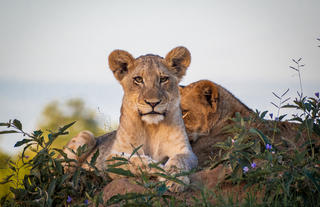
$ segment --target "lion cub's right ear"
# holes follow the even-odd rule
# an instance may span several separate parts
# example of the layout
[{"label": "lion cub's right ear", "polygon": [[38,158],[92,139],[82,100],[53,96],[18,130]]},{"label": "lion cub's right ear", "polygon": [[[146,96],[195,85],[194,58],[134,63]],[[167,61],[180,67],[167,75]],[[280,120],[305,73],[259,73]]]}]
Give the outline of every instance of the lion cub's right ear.
[{"label": "lion cub's right ear", "polygon": [[126,51],[122,50],[114,50],[109,56],[108,61],[109,59],[109,66],[113,73],[115,77],[118,81],[121,81],[126,74],[128,74],[129,70],[133,67],[134,61],[134,59],[132,55]]}]

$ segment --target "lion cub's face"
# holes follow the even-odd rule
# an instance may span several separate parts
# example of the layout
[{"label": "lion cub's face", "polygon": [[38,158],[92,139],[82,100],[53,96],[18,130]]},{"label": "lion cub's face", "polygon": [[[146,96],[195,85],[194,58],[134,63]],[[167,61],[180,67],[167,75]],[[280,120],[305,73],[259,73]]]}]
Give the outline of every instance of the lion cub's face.
[{"label": "lion cub's face", "polygon": [[181,99],[181,107],[184,121],[187,132],[188,132],[189,140],[194,141],[200,136],[207,135],[212,127],[215,116],[215,112],[217,111],[219,94],[218,92],[218,88],[212,81],[202,80],[183,87],[179,87]]},{"label": "lion cub's face", "polygon": [[141,118],[141,120],[149,124],[157,124],[166,118],[171,111],[179,107],[179,93],[178,84],[190,63],[190,53],[185,47],[177,47],[168,53],[168,55],[164,58],[153,55],[147,55],[139,57],[135,59],[128,52],[120,50],[116,50],[111,53],[109,57],[109,65],[115,76],[122,86],[124,91],[123,104]]}]

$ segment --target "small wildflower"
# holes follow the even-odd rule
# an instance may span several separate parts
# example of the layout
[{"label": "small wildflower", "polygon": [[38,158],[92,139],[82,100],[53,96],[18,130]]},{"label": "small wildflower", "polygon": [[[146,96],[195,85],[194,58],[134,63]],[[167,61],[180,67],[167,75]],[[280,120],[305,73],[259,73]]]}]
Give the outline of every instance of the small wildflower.
[{"label": "small wildflower", "polygon": [[231,143],[235,143],[235,140],[234,139],[230,140],[233,142]]},{"label": "small wildflower", "polygon": [[270,144],[266,144],[266,148],[267,150],[271,150],[272,149],[272,145]]},{"label": "small wildflower", "polygon": [[318,99],[319,97],[319,92],[316,92],[315,95]]},{"label": "small wildflower", "polygon": [[246,165],[243,169],[243,172],[246,173],[250,170],[249,169]]},{"label": "small wildflower", "polygon": [[272,120],[273,117],[273,113],[270,113],[269,115]]},{"label": "small wildflower", "polygon": [[272,154],[275,154],[275,151],[272,151]]},{"label": "small wildflower", "polygon": [[30,157],[27,155],[24,157],[27,159]]},{"label": "small wildflower", "polygon": [[88,201],[87,198],[84,202],[85,205],[88,205]]},{"label": "small wildflower", "polygon": [[279,117],[275,117],[275,121],[279,121]]},{"label": "small wildflower", "polygon": [[254,161],[251,165],[252,168],[255,168],[256,167],[256,163]]},{"label": "small wildflower", "polygon": [[71,203],[72,199],[69,195],[67,198],[67,203]]}]

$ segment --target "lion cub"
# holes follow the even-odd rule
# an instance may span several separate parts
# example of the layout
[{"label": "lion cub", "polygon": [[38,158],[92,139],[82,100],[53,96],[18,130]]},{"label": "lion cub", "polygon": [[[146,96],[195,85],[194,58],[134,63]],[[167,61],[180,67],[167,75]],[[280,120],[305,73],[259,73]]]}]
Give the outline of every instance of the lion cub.
[{"label": "lion cub", "polygon": [[[124,91],[121,109],[121,113],[119,126],[116,132],[115,139],[110,139],[107,147],[101,151],[97,163],[97,167],[101,169],[107,169],[107,164],[105,161],[114,157],[124,157],[128,158],[135,148],[142,146],[138,151],[139,156],[135,155],[130,158],[132,165],[120,166],[129,170],[134,173],[139,173],[138,167],[154,162],[164,162],[161,166],[169,172],[188,171],[197,166],[197,158],[192,151],[186,132],[180,108],[179,82],[184,75],[190,63],[191,59],[190,53],[185,47],[177,47],[170,51],[165,58],[154,55],[146,55],[135,58],[127,52],[122,50],[115,50],[109,56],[109,66],[115,77],[121,85]],[[79,136],[72,139],[67,146],[74,142],[78,147],[83,143],[92,143],[88,140],[94,139],[93,135],[78,142]],[[185,187],[170,181],[167,185],[171,191],[182,191]],[[95,144],[88,144],[90,149],[96,150]],[[188,177],[181,178],[185,183],[189,183]],[[109,176],[113,178],[119,177],[115,174],[110,173]],[[108,140],[104,134],[99,140]],[[65,149],[66,153],[71,156],[69,151]],[[89,161],[93,151],[87,159]]]}]

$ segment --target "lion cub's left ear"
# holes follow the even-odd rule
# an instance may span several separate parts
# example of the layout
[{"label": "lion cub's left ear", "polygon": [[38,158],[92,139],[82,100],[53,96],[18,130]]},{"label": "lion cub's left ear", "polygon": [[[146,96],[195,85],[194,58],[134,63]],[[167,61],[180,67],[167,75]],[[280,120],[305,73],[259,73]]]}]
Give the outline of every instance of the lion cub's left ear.
[{"label": "lion cub's left ear", "polygon": [[166,55],[165,60],[169,70],[175,75],[178,77],[178,78],[180,82],[181,78],[185,75],[186,70],[190,64],[191,60],[191,55],[187,48],[181,46],[173,49]]}]

